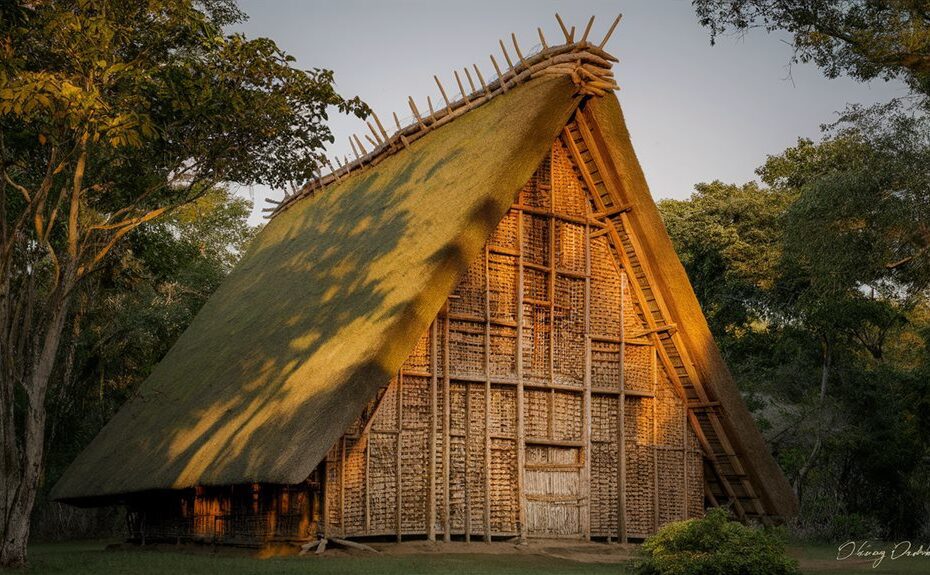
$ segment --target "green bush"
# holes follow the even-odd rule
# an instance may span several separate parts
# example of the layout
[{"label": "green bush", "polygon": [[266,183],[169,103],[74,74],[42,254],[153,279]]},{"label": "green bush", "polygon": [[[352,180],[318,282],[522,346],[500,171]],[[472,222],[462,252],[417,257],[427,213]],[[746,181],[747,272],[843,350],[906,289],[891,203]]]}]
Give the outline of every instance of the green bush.
[{"label": "green bush", "polygon": [[772,529],[754,528],[729,520],[726,509],[716,508],[709,511],[703,519],[694,519],[668,524],[645,541],[642,547],[644,558],[635,565],[635,572],[640,575],[795,575],[799,573],[797,562],[786,555],[782,534]]}]

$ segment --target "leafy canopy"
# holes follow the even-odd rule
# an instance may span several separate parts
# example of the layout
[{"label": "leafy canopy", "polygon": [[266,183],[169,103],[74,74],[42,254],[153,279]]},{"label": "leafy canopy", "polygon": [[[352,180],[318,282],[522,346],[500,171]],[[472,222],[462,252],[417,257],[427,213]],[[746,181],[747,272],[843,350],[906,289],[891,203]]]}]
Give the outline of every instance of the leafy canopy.
[{"label": "leafy canopy", "polygon": [[905,81],[915,93],[930,102],[930,4],[925,0],[852,0],[840,2],[835,0],[694,0],[693,4],[701,23],[710,29],[713,39],[723,33],[744,31],[758,26],[769,31],[785,31],[792,36],[797,61],[816,63],[829,78],[845,74],[864,81],[879,78],[887,80],[898,78]]}]

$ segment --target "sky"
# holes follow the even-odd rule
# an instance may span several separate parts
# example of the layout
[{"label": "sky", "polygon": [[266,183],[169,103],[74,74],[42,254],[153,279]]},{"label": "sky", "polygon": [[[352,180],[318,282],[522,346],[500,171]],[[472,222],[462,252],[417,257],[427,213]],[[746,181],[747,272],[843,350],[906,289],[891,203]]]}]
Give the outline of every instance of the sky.
[{"label": "sky", "polygon": [[[827,79],[814,64],[790,64],[792,50],[785,36],[756,31],[743,36],[721,38],[711,47],[708,31],[700,26],[689,2],[678,0],[511,0],[452,2],[437,0],[239,0],[249,19],[233,28],[251,37],[269,36],[303,68],[333,69],[338,92],[346,97],[361,96],[387,125],[394,111],[403,119],[410,116],[407,99],[411,95],[424,110],[427,94],[436,102],[441,99],[432,75],[438,75],[451,95],[455,83],[452,70],[478,64],[486,78],[493,75],[489,54],[501,61],[498,41],[515,33],[524,53],[540,43],[535,29],[540,26],[550,46],[563,39],[554,13],[581,32],[592,14],[596,17],[590,38],[599,43],[618,12],[624,17],[604,49],[621,59],[613,68],[621,91],[617,93],[652,194],[656,199],[689,197],[696,183],[718,180],[739,184],[756,178],[754,169],[802,138],[820,139],[822,125],[836,120],[836,113],[852,103],[871,104],[906,94],[903,84],[878,81],[863,83],[847,78]],[[368,132],[362,120],[334,113],[329,121],[336,140],[328,149],[330,155],[351,155],[347,137]],[[238,190],[256,201],[250,223],[260,223],[266,197],[281,198],[283,191],[257,186]]]}]

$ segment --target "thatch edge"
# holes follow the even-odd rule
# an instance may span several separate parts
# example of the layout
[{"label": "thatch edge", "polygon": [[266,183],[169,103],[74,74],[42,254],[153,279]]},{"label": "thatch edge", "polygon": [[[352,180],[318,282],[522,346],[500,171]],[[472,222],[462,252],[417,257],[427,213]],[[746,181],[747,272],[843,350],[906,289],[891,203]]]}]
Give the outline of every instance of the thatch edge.
[{"label": "thatch edge", "polygon": [[660,291],[672,316],[669,321],[687,328],[678,330],[688,348],[705,389],[720,402],[725,415],[721,419],[730,439],[743,459],[754,485],[760,486],[760,496],[777,515],[790,517],[798,514],[797,499],[782,470],[771,454],[762,434],[758,429],[715,342],[704,314],[654,201],[632,145],[632,141],[618,99],[613,95],[603,98],[591,98],[586,105],[602,134],[605,145],[610,151],[605,161],[612,164],[614,173],[622,182],[631,206],[630,221],[645,253],[641,256],[649,262],[656,277],[655,289]]}]

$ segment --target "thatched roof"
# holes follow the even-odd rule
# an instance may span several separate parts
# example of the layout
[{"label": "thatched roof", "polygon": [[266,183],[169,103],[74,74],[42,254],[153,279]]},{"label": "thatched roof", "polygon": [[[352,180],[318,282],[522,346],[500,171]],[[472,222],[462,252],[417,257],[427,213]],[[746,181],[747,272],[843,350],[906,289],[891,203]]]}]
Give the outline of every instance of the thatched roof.
[{"label": "thatched roof", "polygon": [[75,461],[52,491],[53,498],[73,501],[150,490],[251,482],[296,483],[303,481],[378,390],[397,371],[422,331],[428,327],[470,260],[475,257],[578,104],[575,87],[565,74],[533,79],[412,142],[407,149],[331,185],[324,193],[302,199],[277,215],[255,239],[250,249],[140,389]]}]

